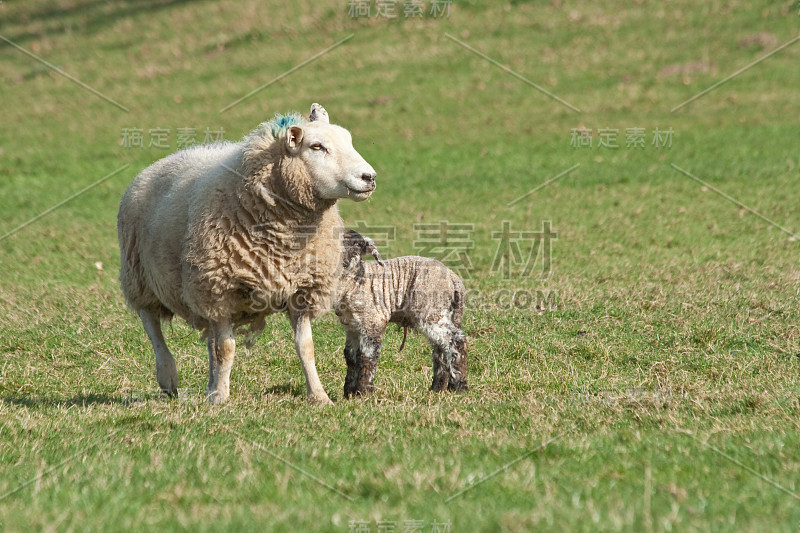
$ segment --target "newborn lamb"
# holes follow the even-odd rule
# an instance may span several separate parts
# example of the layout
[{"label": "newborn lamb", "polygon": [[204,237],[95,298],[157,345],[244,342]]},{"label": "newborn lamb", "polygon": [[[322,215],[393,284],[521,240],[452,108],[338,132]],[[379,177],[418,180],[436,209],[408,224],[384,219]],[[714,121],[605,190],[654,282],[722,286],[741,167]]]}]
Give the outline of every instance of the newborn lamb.
[{"label": "newborn lamb", "polygon": [[[433,381],[430,390],[466,391],[467,358],[466,339],[461,327],[465,296],[464,284],[459,277],[439,261],[417,256],[406,256],[383,261],[373,241],[352,230],[346,230],[343,240],[343,270],[335,306],[335,311],[347,335],[344,351],[348,369],[344,387],[344,397],[367,394],[374,391],[373,383],[386,326],[391,322],[406,328],[411,327],[420,331],[428,340],[433,350]],[[363,262],[362,257],[368,253],[374,256],[378,263]]]}]

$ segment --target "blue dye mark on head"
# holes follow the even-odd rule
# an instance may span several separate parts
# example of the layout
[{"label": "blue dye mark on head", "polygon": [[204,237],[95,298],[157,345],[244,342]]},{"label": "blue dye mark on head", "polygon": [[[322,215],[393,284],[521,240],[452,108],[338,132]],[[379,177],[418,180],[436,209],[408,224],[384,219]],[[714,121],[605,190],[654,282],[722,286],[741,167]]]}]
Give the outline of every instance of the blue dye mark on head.
[{"label": "blue dye mark on head", "polygon": [[303,117],[297,113],[291,113],[287,115],[276,114],[269,122],[270,130],[274,138],[277,138],[287,131],[289,127],[296,125],[302,125],[304,121]]}]

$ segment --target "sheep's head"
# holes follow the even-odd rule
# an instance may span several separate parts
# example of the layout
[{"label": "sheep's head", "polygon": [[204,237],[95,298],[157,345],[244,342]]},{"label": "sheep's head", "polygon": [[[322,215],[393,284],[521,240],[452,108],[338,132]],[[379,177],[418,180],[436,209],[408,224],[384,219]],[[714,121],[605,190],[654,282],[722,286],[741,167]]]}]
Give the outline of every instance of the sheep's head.
[{"label": "sheep's head", "polygon": [[373,240],[369,237],[365,237],[353,230],[347,229],[343,236],[343,255],[342,259],[345,270],[350,270],[360,263],[363,256],[369,254],[373,256],[379,264],[383,266],[385,264],[381,257]]},{"label": "sheep's head", "polygon": [[327,112],[318,104],[313,104],[308,122],[302,125],[293,125],[287,128],[284,139],[287,155],[301,162],[305,168],[316,196],[321,199],[330,200],[348,198],[358,201],[366,200],[376,188],[375,178],[376,174],[374,170],[353,147],[351,135],[346,129],[329,123]]}]

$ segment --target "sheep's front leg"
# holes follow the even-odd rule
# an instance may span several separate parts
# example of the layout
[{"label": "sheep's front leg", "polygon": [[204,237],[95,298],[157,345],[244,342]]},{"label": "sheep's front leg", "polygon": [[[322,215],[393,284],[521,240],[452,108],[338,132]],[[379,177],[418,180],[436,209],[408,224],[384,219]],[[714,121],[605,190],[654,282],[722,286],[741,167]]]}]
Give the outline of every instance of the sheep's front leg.
[{"label": "sheep's front leg", "polygon": [[289,314],[294,335],[296,352],[301,362],[306,381],[307,395],[308,399],[312,402],[328,405],[334,405],[323,388],[316,369],[310,317],[306,314],[301,312],[294,312],[290,311]]},{"label": "sheep's front leg", "polygon": [[229,379],[235,353],[235,341],[231,321],[226,319],[225,321],[212,321],[210,325],[210,332],[207,342],[209,357],[209,381],[207,389],[207,400],[211,403],[223,403],[229,398]]},{"label": "sheep's front leg", "polygon": [[156,373],[157,381],[162,391],[171,397],[177,396],[178,382],[178,375],[175,361],[165,342],[162,331],[159,313],[141,309],[138,313],[155,352],[156,364]]}]

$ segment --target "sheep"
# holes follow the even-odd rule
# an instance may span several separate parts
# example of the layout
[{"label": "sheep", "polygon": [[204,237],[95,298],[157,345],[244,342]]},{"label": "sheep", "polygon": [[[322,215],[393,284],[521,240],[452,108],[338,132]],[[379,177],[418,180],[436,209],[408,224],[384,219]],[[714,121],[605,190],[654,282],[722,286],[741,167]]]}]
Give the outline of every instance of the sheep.
[{"label": "sheep", "polygon": [[180,315],[207,340],[209,363],[208,399],[212,404],[226,401],[229,396],[229,380],[235,352],[235,333],[246,333],[246,346],[264,329],[266,315],[284,310],[290,319],[296,350],[305,376],[307,397],[313,402],[332,404],[322,386],[315,367],[310,320],[329,310],[340,274],[342,222],[336,204],[340,198],[365,201],[376,188],[375,171],[353,147],[350,132],[330,123],[326,110],[314,103],[308,120],[295,113],[265,121],[241,141],[192,147],[153,163],[136,177],[122,198],[118,216],[118,231],[121,255],[120,284],[128,305],[138,313],[155,353],[157,383],[170,396],[177,395],[178,370],[162,334],[161,321]]},{"label": "sheep", "polygon": [[[386,327],[391,322],[404,328],[404,345],[406,327],[418,329],[427,339],[432,347],[433,373],[432,391],[467,391],[467,352],[466,337],[461,329],[461,322],[465,300],[465,289],[462,280],[441,262],[418,256],[406,256],[383,261],[373,241],[352,230],[346,230],[343,237],[342,273],[334,309],[346,334],[345,357],[347,365],[347,373],[344,386],[344,396],[364,395],[374,391],[373,383]],[[373,254],[377,262],[363,262],[362,255]]]}]

